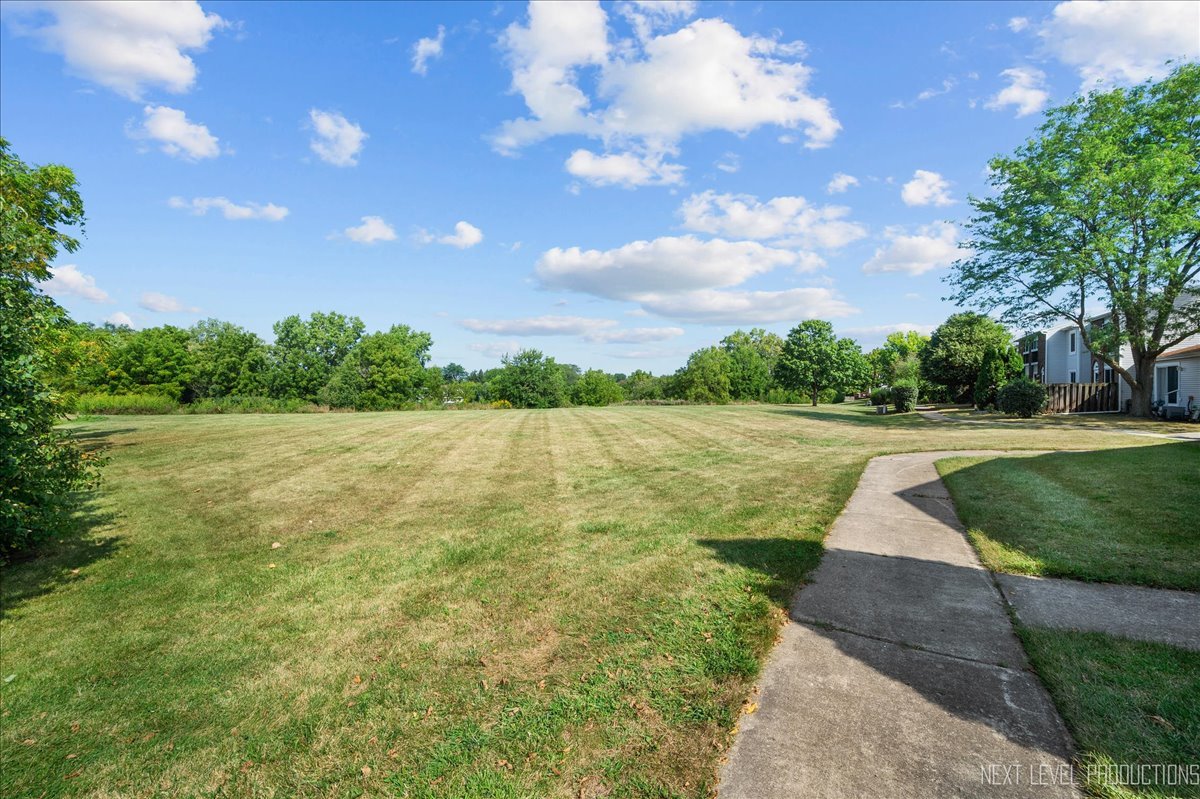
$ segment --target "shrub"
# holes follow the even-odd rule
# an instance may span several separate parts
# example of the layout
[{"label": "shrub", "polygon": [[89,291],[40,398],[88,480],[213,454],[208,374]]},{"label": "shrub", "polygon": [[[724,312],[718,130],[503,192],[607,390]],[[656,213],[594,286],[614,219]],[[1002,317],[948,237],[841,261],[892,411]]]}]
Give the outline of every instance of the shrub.
[{"label": "shrub", "polygon": [[1045,409],[1048,399],[1048,393],[1046,387],[1037,382],[1022,377],[1008,383],[998,390],[997,405],[1002,412],[1024,418],[1031,418]]},{"label": "shrub", "polygon": [[911,412],[915,409],[920,391],[915,383],[906,381],[899,381],[892,387],[891,392],[894,403],[898,412]]},{"label": "shrub", "polygon": [[513,407],[512,403],[505,399],[501,399],[492,402],[487,406],[492,409],[510,409]]},{"label": "shrub", "polygon": [[772,404],[795,404],[804,402],[805,398],[796,391],[779,387],[769,389],[765,396],[765,402]]},{"label": "shrub", "polygon": [[178,407],[178,403],[170,397],[159,394],[124,394],[116,395],[100,393],[78,395],[72,404],[71,410],[78,414],[116,415],[121,414],[166,414],[174,412]]},{"label": "shrub", "polygon": [[326,406],[316,405],[300,398],[282,399],[275,399],[259,396],[228,397],[199,400],[179,408],[181,412],[189,414],[235,414],[258,413],[316,413],[329,411]]},{"label": "shrub", "polygon": [[892,391],[888,388],[877,388],[870,393],[870,403],[875,406],[886,405],[890,404],[892,400]]}]

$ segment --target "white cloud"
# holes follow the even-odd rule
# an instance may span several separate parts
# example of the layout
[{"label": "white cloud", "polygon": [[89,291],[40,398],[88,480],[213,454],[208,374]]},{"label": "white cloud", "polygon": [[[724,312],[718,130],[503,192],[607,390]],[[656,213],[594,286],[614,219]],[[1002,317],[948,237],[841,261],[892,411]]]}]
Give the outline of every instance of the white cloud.
[{"label": "white cloud", "polygon": [[898,272],[913,275],[919,275],[931,270],[947,266],[959,257],[958,240],[958,229],[952,223],[938,222],[919,227],[915,233],[909,234],[903,227],[889,227],[883,232],[889,244],[876,250],[873,256],[863,267],[864,273],[871,274]]},{"label": "white cloud", "polygon": [[955,202],[949,195],[950,183],[941,174],[931,171],[918,169],[911,180],[903,185],[901,192],[901,198],[906,205],[913,206],[925,206],[930,205],[943,206],[950,205]]},{"label": "white cloud", "polygon": [[631,25],[640,41],[648,40],[654,31],[667,27],[674,23],[691,17],[695,13],[697,4],[694,0],[626,0],[616,4],[615,8]]},{"label": "white cloud", "polygon": [[77,266],[72,264],[51,267],[51,278],[43,283],[41,287],[47,293],[54,297],[71,296],[77,296],[95,303],[106,303],[111,301],[108,294],[97,286],[94,277],[80,272]]},{"label": "white cloud", "polygon": [[934,324],[920,324],[905,322],[900,323],[871,326],[844,328],[842,332],[847,335],[871,339],[882,339],[891,333],[900,332],[917,332],[923,335],[930,335],[938,326]]},{"label": "white cloud", "polygon": [[727,152],[714,164],[717,169],[730,174],[740,171],[740,157],[735,153],[731,152]]},{"label": "white cloud", "polygon": [[171,313],[183,312],[190,313],[198,313],[200,308],[185,306],[179,299],[157,292],[144,292],[139,301],[140,308],[154,312]]},{"label": "white cloud", "polygon": [[396,239],[395,229],[378,216],[362,216],[361,220],[362,224],[358,226],[347,227],[343,232],[346,237],[356,242],[368,244],[380,241],[391,241]]},{"label": "white cloud", "polygon": [[1036,113],[1044,108],[1049,98],[1049,93],[1045,87],[1045,75],[1042,71],[1032,67],[1014,67],[1003,71],[1001,75],[1009,80],[1009,84],[985,102],[985,108],[992,110],[1001,110],[1008,106],[1015,106],[1016,116],[1021,117]]},{"label": "white cloud", "polygon": [[439,24],[436,37],[432,38],[425,37],[421,38],[413,45],[412,64],[412,72],[423,76],[427,74],[429,61],[438,59],[442,56],[445,36],[445,27]]},{"label": "white cloud", "polygon": [[459,324],[475,333],[487,333],[499,335],[537,336],[556,336],[591,335],[607,328],[615,327],[618,323],[610,319],[552,315],[502,320],[464,319]]},{"label": "white cloud", "polygon": [[1038,32],[1046,49],[1064,63],[1077,68],[1085,89],[1094,88],[1096,84],[1135,83],[1166,75],[1168,59],[1195,60],[1200,57],[1200,3],[1192,2],[1110,0],[1106,2],[1091,0],[1071,0],[1055,6],[1052,16],[1041,25]]},{"label": "white cloud", "polygon": [[484,237],[480,229],[465,221],[458,221],[455,226],[455,233],[442,236],[436,239],[440,243],[456,247],[460,249],[467,249],[480,243]]},{"label": "white cloud", "polygon": [[118,326],[123,326],[132,328],[134,325],[133,319],[126,313],[121,311],[116,311],[105,319],[105,322]]},{"label": "white cloud", "polygon": [[310,110],[310,121],[317,136],[309,141],[312,151],[325,162],[341,167],[355,166],[359,155],[368,136],[360,126],[349,121],[341,113],[322,111],[314,108]]},{"label": "white cloud", "polygon": [[749,195],[719,194],[710,190],[692,196],[684,201],[679,211],[685,228],[695,231],[758,240],[774,240],[791,246],[836,249],[864,237],[867,232],[861,224],[845,220],[850,210],[843,206],[814,206],[801,196],[774,197],[764,203]]},{"label": "white cloud", "polygon": [[[618,7],[623,15],[637,14],[645,21],[643,38],[610,47],[607,15],[597,2],[530,3],[527,23],[512,23],[499,40],[512,72],[512,89],[523,97],[530,116],[505,122],[493,138],[495,149],[508,155],[526,145],[555,135],[578,134],[603,140],[606,146],[654,157],[673,153],[681,137],[715,129],[742,134],[768,123],[790,129],[803,128],[809,148],[827,146],[841,129],[827,101],[808,94],[810,69],[799,61],[803,45],[757,36],[745,36],[721,19],[701,19],[673,32],[653,36],[651,30],[691,14],[691,5]],[[581,88],[580,73],[587,69],[596,74],[594,97]]]},{"label": "white cloud", "polygon": [[642,305],[648,310],[661,316],[705,324],[763,324],[819,318],[834,318],[855,314],[857,310],[841,299],[829,288],[810,287],[776,291],[727,291],[701,290],[671,295],[652,295],[641,298]]},{"label": "white cloud", "polygon": [[794,251],[767,247],[756,242],[731,242],[720,239],[702,241],[692,236],[663,237],[650,241],[637,241],[607,251],[553,248],[544,252],[536,264],[535,273],[544,287],[577,291],[611,299],[639,300],[645,295],[732,286],[781,266],[804,267],[802,256]]},{"label": "white cloud", "polygon": [[173,197],[168,200],[169,207],[182,210],[189,210],[195,215],[206,215],[210,209],[219,209],[226,220],[236,220],[259,219],[269,221],[281,221],[289,215],[289,208],[270,203],[262,204],[251,202],[239,205],[224,197],[199,197],[188,200],[181,197]]},{"label": "white cloud", "polygon": [[851,187],[860,185],[860,181],[854,176],[845,173],[837,172],[832,178],[826,186],[827,193],[832,194],[844,193]]},{"label": "white cloud", "polygon": [[603,330],[591,333],[584,337],[590,341],[605,343],[642,343],[668,340],[683,335],[685,331],[678,327],[646,327],[644,328],[633,328],[622,330]]},{"label": "white cloud", "polygon": [[520,342],[513,340],[508,341],[488,342],[480,342],[470,343],[466,345],[469,350],[480,353],[488,357],[495,358],[499,358],[509,354],[514,354],[522,349]]},{"label": "white cloud", "polygon": [[187,92],[195,82],[198,68],[185,51],[203,51],[215,31],[228,25],[218,14],[206,13],[195,0],[171,1],[142,0],[138,2],[39,2],[12,5],[10,25],[17,34],[35,36],[47,49],[62,55],[70,72],[110,89],[132,100],[140,100],[147,87],[159,87],[173,93]]},{"label": "white cloud", "polygon": [[1017,16],[1018,17],[1013,17],[1008,20],[1007,26],[1013,33],[1018,33],[1024,30],[1029,26],[1030,22],[1028,18]]},{"label": "white cloud", "polygon": [[664,163],[661,155],[639,156],[629,152],[599,155],[585,149],[578,149],[573,152],[565,164],[567,172],[596,186],[617,185],[628,188],[644,185],[663,185],[682,183],[684,167],[678,164]]},{"label": "white cloud", "polygon": [[189,121],[184,111],[164,106],[147,106],[143,110],[143,121],[139,128],[129,130],[129,135],[136,139],[150,139],[158,142],[161,150],[170,155],[192,160],[218,157],[221,152],[219,139],[210,133],[205,125]]}]

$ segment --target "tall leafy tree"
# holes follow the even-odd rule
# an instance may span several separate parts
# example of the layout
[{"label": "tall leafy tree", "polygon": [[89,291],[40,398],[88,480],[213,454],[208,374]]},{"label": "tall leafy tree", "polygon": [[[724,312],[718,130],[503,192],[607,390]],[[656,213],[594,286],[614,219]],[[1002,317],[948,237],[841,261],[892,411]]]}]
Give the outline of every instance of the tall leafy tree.
[{"label": "tall leafy tree", "polygon": [[288,399],[298,398],[316,401],[335,370],[362,336],[365,326],[360,318],[333,312],[327,313],[315,312],[306,320],[297,315],[289,316],[274,325],[275,341],[270,350],[269,389],[272,396]]},{"label": "tall leafy tree", "polygon": [[[1020,326],[1042,326],[1061,319],[1074,324],[1087,348],[1120,375],[1132,390],[1132,414],[1147,415],[1151,401],[1155,361],[1165,351],[1200,330],[1200,63],[1178,65],[1166,79],[1133,87],[1093,93],[1050,111],[1036,136],[1009,156],[991,159],[989,180],[994,192],[983,198],[970,198],[975,213],[968,225],[970,255],[956,263],[951,276],[956,302],[1002,312],[1004,321]],[[1124,369],[1118,358],[1121,345],[1129,345],[1134,368]],[[1098,310],[1112,311],[1103,324],[1092,324]]]},{"label": "tall leafy tree", "polygon": [[442,368],[442,374],[444,382],[451,383],[461,382],[468,379],[468,374],[466,369],[458,363],[450,363]]},{"label": "tall leafy tree", "polygon": [[807,393],[813,406],[817,406],[820,393],[827,389],[844,390],[855,387],[867,379],[869,368],[858,344],[853,339],[837,337],[829,321],[810,320],[801,323],[790,331],[786,339],[775,370],[778,381],[785,387]]},{"label": "tall leafy tree", "polygon": [[189,331],[192,366],[190,385],[192,395],[197,398],[236,396],[256,396],[264,393],[267,364],[267,349],[263,341],[254,333],[235,324],[214,319],[208,319],[195,324]]},{"label": "tall leafy tree", "polygon": [[600,370],[592,369],[585,372],[572,387],[572,394],[573,400],[577,405],[602,406],[624,401],[624,391],[615,378]]},{"label": "tall leafy tree", "polygon": [[730,375],[732,363],[731,355],[721,347],[710,347],[692,353],[685,367],[678,372],[675,386],[675,390],[681,398],[696,402],[724,404],[732,400]]},{"label": "tall leafy tree", "polygon": [[729,356],[729,370],[730,392],[732,398],[739,400],[761,400],[771,387],[773,369],[783,347],[783,340],[777,335],[757,327],[747,332],[738,329],[721,340],[721,346]]},{"label": "tall leafy tree", "polygon": [[1011,344],[1000,346],[988,346],[984,352],[974,389],[974,404],[980,408],[996,404],[999,390],[1016,377],[1022,374],[1024,364],[1021,356]]},{"label": "tall leafy tree", "polygon": [[990,348],[1001,349],[1010,345],[1012,336],[1005,326],[985,315],[972,312],[963,312],[951,316],[933,332],[929,343],[921,355],[921,374],[924,379],[947,388],[956,401],[967,402],[972,400],[974,387],[983,363],[984,354]]},{"label": "tall leafy tree", "polygon": [[396,408],[440,394],[442,370],[427,366],[432,339],[429,333],[412,329],[406,325],[395,325],[387,331],[363,336],[338,365],[322,395],[331,405],[366,410],[384,410]]},{"label": "tall leafy tree", "polygon": [[131,335],[110,355],[107,376],[107,388],[114,393],[125,394],[149,393],[167,396],[177,401],[192,401],[191,388],[193,376],[193,354],[190,348],[191,339],[187,331],[177,327],[167,325],[140,330]]},{"label": "tall leafy tree", "polygon": [[493,392],[499,399],[507,401],[517,408],[553,408],[567,404],[568,390],[563,367],[554,360],[535,349],[525,349],[515,355],[503,357],[503,368],[492,381]]},{"label": "tall leafy tree", "polygon": [[46,381],[48,358],[42,346],[63,315],[61,310],[35,286],[50,276],[49,267],[60,251],[75,252],[80,243],[69,231],[84,224],[84,209],[73,172],[62,165],[31,167],[12,154],[8,142],[0,137],[0,560],[27,549],[68,527],[76,491],[94,482],[99,461],[84,453],[54,426],[64,408]]}]

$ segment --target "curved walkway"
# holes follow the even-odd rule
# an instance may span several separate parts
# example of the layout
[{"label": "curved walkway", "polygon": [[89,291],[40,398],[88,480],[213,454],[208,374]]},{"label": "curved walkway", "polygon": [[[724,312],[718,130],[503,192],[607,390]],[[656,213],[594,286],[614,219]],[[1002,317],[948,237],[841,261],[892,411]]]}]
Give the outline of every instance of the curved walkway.
[{"label": "curved walkway", "polygon": [[797,594],[786,626],[761,675],[757,712],[744,715],[718,788],[722,799],[793,799],[797,797],[1077,797],[1068,781],[1072,743],[1049,697],[1031,671],[1011,624],[1005,601],[1029,625],[1100,631],[1200,650],[1200,593],[991,574],[981,568],[933,462],[951,456],[1005,454],[986,450],[887,455],[872,460],[826,541],[826,553],[808,585]]}]

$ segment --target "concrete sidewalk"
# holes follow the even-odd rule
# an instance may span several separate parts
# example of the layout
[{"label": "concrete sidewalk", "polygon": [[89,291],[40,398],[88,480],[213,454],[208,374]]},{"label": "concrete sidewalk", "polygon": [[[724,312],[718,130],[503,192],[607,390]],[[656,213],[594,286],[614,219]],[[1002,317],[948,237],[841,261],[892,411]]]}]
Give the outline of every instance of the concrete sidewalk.
[{"label": "concrete sidewalk", "polygon": [[960,452],[885,456],[872,460],[826,542],[827,551],[811,582],[797,595],[788,624],[762,673],[757,713],[746,715],[721,775],[719,794],[724,799],[763,799],[807,797],[1075,797],[1077,791],[1068,784],[1071,741],[1048,696],[1031,672],[991,576],[982,569],[960,529],[950,499],[932,464],[941,457],[992,453]]}]

